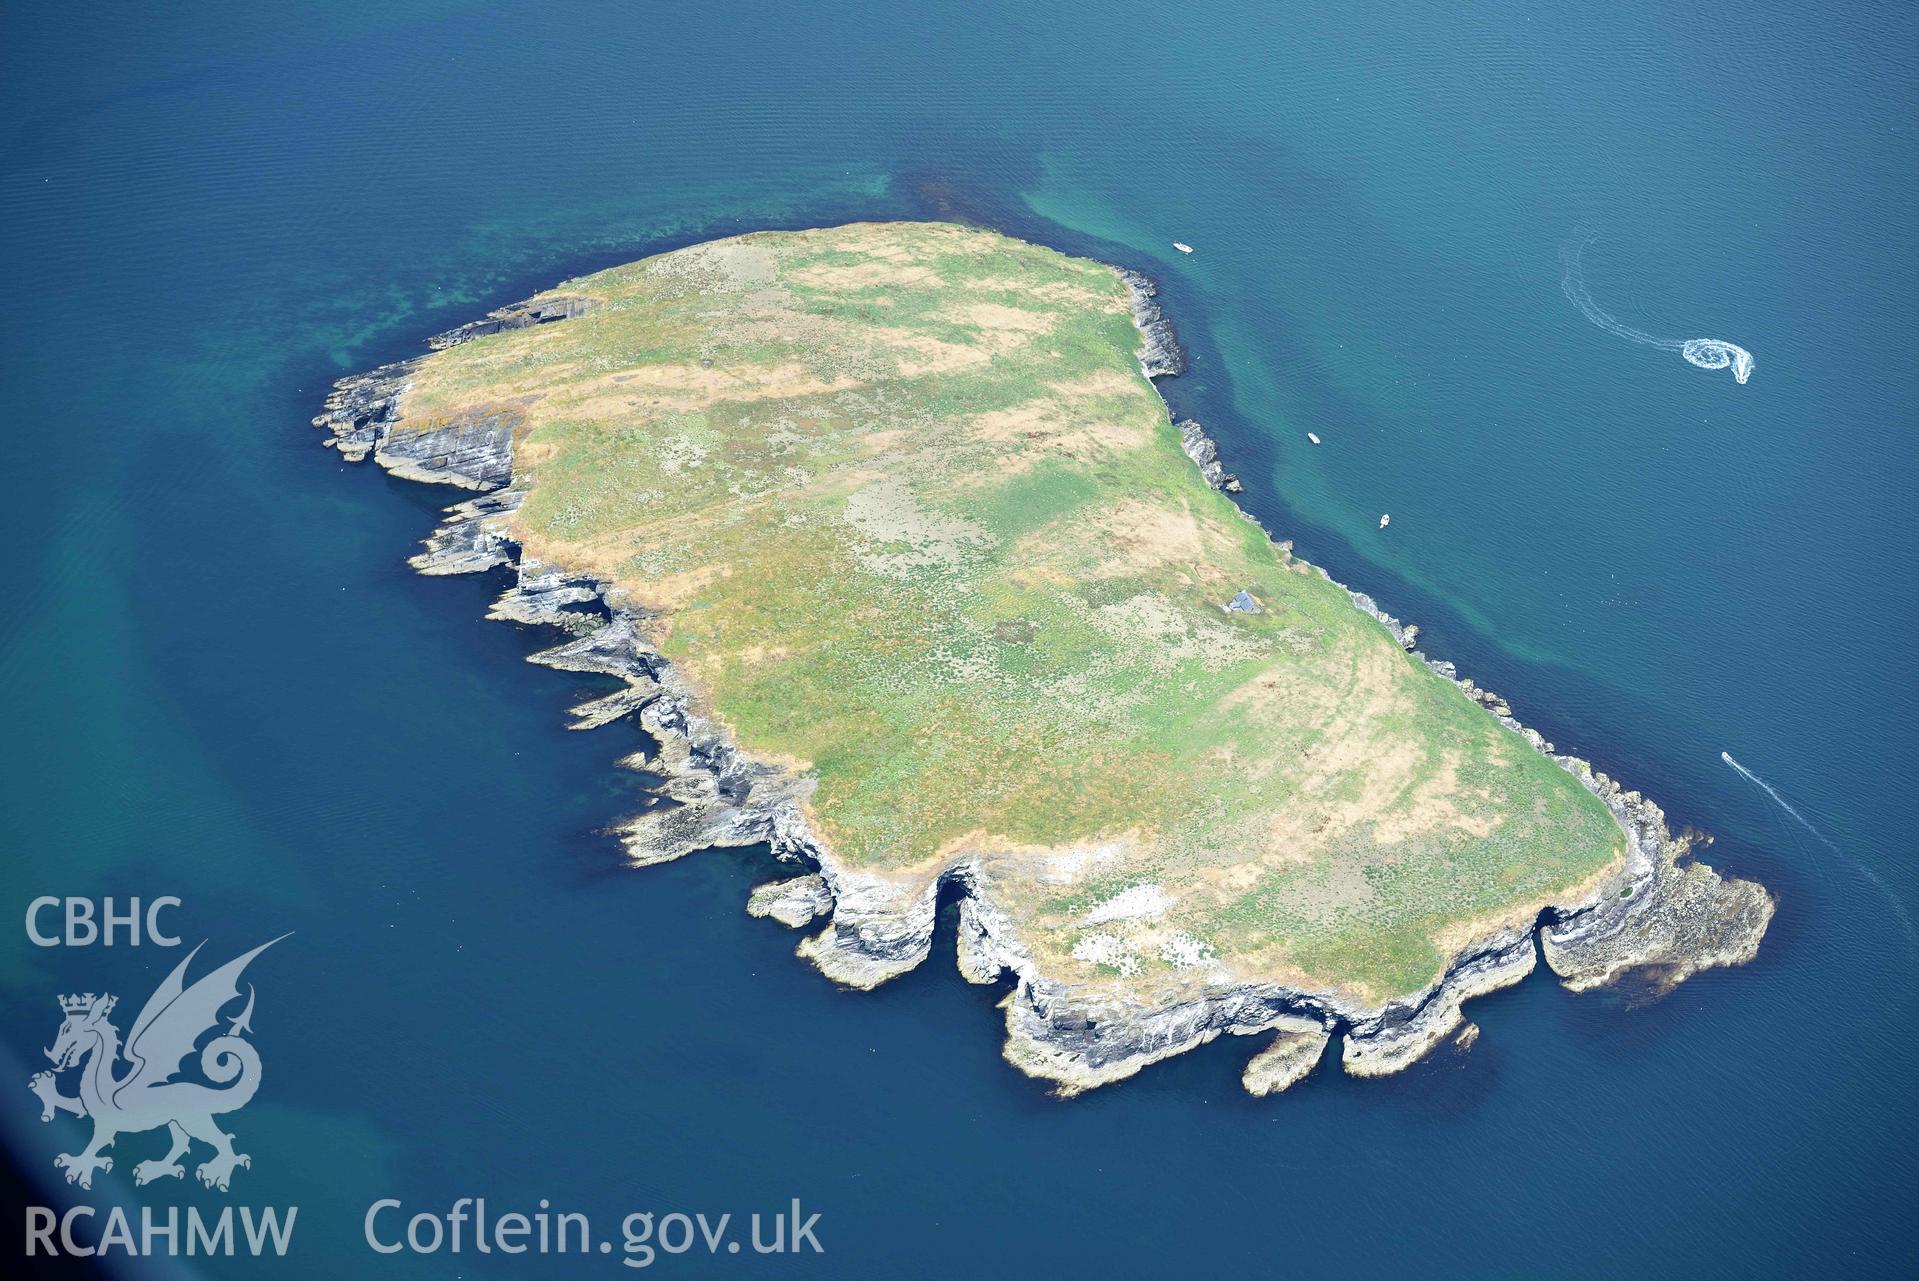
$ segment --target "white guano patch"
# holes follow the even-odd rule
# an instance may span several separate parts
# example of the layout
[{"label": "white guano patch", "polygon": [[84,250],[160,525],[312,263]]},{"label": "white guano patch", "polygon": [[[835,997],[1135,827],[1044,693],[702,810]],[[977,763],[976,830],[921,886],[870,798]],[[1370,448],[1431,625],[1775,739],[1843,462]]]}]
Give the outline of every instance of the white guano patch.
[{"label": "white guano patch", "polygon": [[661,473],[668,475],[678,475],[695,469],[705,462],[708,452],[705,445],[688,435],[681,434],[663,438],[658,444],[658,466]]},{"label": "white guano patch", "polygon": [[1136,977],[1142,970],[1141,960],[1118,936],[1104,932],[1084,935],[1074,946],[1072,955],[1076,960],[1095,965],[1110,966],[1126,977]]},{"label": "white guano patch", "polygon": [[888,477],[869,483],[849,496],[840,518],[860,535],[865,545],[856,558],[861,567],[884,577],[902,579],[930,570],[956,571],[976,555],[994,546],[998,540],[981,524],[953,514],[928,509],[919,504],[904,482]]},{"label": "white guano patch", "polygon": [[1160,959],[1177,968],[1192,968],[1213,963],[1217,958],[1211,946],[1184,931],[1177,931],[1160,938],[1158,952]]},{"label": "white guano patch", "polygon": [[1168,674],[1183,663],[1197,661],[1206,669],[1215,671],[1266,654],[1263,642],[1218,618],[1183,610],[1157,594],[1141,593],[1127,599],[1102,606],[1090,612],[1089,621],[1125,647],[1129,661]]},{"label": "white guano patch", "polygon": [[1177,900],[1157,884],[1145,883],[1129,887],[1105,902],[1096,906],[1080,920],[1082,926],[1094,926],[1114,921],[1140,919],[1160,915]]},{"label": "white guano patch", "polygon": [[1066,885],[1076,883],[1085,876],[1120,859],[1126,850],[1121,842],[1106,842],[1097,845],[1072,847],[1054,852],[1042,860],[1035,876],[1041,883],[1051,885]]}]

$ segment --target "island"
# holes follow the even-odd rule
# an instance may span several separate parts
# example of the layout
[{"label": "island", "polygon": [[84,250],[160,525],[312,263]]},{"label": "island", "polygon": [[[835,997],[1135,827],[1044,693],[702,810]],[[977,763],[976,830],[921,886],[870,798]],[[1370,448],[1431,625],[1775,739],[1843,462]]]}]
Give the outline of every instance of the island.
[{"label": "island", "polygon": [[717,239],[579,278],[431,340],[430,353],[339,382],[316,421],[342,456],[469,491],[412,562],[424,574],[504,572],[492,617],[561,631],[533,662],[618,678],[616,691],[572,709],[578,729],[634,717],[656,747],[623,762],[658,775],[657,801],[618,828],[631,859],[647,865],[718,847],[766,846],[793,874],[754,889],[747,910],[807,932],[797,950],[835,982],[870,989],[928,958],[943,893],[958,900],[957,965],[968,981],[1005,984],[1006,1059],[1072,1095],[1228,1034],[1261,1037],[1243,1077],[1254,1094],[1282,1090],[1312,1070],[1335,1038],[1347,1073],[1381,1076],[1477,1035],[1461,1004],[1548,965],[1575,991],[1641,974],[1660,986],[1753,957],[1775,907],[1767,890],[1694,861],[1657,806],[1519,725],[1506,702],[1417,650],[1417,634],[1277,541],[1229,495],[1239,489],[1203,426],[1174,420],[1153,382],[1181,371],[1183,354],[1147,277],[977,228],[937,223],[869,223]]}]

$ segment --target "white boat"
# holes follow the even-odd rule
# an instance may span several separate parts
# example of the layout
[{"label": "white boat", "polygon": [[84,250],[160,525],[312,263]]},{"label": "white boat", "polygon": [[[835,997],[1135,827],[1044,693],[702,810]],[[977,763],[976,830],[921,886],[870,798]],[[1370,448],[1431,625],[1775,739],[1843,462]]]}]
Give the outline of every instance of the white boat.
[{"label": "white boat", "polygon": [[1308,432],[1307,435],[1310,443],[1316,446],[1322,443],[1320,438],[1312,432]]},{"label": "white boat", "polygon": [[1174,241],[1173,246],[1175,249],[1184,254],[1190,254],[1194,252],[1193,247],[1182,242]]},{"label": "white boat", "polygon": [[1378,528],[1383,529],[1387,528],[1390,522],[1390,514],[1383,514],[1380,519]]}]

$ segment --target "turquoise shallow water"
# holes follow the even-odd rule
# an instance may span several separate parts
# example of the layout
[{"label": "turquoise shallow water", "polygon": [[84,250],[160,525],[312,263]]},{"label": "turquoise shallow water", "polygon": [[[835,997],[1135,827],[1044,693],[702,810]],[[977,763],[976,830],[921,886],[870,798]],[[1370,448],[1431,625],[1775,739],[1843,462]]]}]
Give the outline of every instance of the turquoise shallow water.
[{"label": "turquoise shallow water", "polygon": [[[378,1196],[436,1209],[463,1195],[591,1212],[820,1210],[821,1259],[660,1259],[669,1274],[1149,1275],[1206,1271],[1357,1276],[1902,1276],[1913,1268],[1915,966],[1913,596],[1915,40],[1904,9],[1766,5],[1732,14],[1635,4],[1575,15],[1480,3],[1409,18],[1398,6],[974,5],[939,13],[732,4],[723,12],[559,3],[522,13],[448,2],[260,14],[253,6],[15,5],[0,20],[0,257],[10,281],[0,358],[11,439],[0,677],[10,741],[0,902],[16,918],[34,894],[182,896],[181,931],[225,954],[295,929],[257,968],[263,1094],[231,1124],[255,1159],[233,1197],[302,1207],[291,1256],[214,1275],[494,1275],[504,1258],[377,1259],[360,1244],[360,1214]],[[1753,966],[1699,977],[1660,1003],[1562,992],[1543,975],[1473,1006],[1480,1043],[1382,1083],[1323,1073],[1276,1101],[1238,1093],[1245,1044],[1218,1045],[1062,1106],[999,1062],[993,995],[962,985],[945,958],[871,996],[839,994],[790,956],[791,935],[738,909],[763,867],[737,854],[629,873],[598,830],[637,801],[637,782],[607,767],[632,739],[560,728],[587,682],[522,663],[539,638],[479,620],[496,583],[415,578],[402,561],[450,496],[339,465],[305,424],[331,378],[416,351],[419,338],[578,271],[737,229],[906,216],[962,216],[1154,272],[1195,359],[1168,398],[1210,425],[1260,517],[1344,581],[1371,592],[1538,727],[1717,835],[1709,859],[1778,891],[1780,916]],[[25,1072],[58,1023],[55,991],[110,988],[132,1006],[178,957],[161,949],[43,951],[0,929],[0,1043]],[[1739,342],[1759,363],[1747,386],[1591,326],[1559,292],[1559,244],[1584,221],[1605,225],[1585,264],[1595,298],[1637,329]],[[78,1132],[38,1125],[25,1092],[0,1107],[0,1141],[36,1180]],[[545,1259],[519,1275],[614,1275],[598,1258]],[[1767,781],[1831,846],[1719,760],[1725,750]],[[218,1205],[219,1196],[167,1183],[153,1203]],[[136,1203],[120,1169],[94,1199]]]}]

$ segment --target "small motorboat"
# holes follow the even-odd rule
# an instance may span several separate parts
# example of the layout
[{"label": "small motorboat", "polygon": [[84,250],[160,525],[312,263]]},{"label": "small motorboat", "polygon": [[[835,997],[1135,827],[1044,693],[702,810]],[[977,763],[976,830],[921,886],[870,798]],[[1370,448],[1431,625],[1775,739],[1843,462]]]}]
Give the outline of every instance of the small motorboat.
[{"label": "small motorboat", "polygon": [[1183,254],[1190,254],[1194,252],[1193,247],[1182,242],[1173,241],[1173,247]]},{"label": "small motorboat", "polygon": [[1383,529],[1387,528],[1390,522],[1390,514],[1383,514],[1380,519],[1378,528]]},{"label": "small motorboat", "polygon": [[1308,431],[1307,436],[1310,443],[1316,446],[1322,444],[1321,439],[1314,433]]}]

